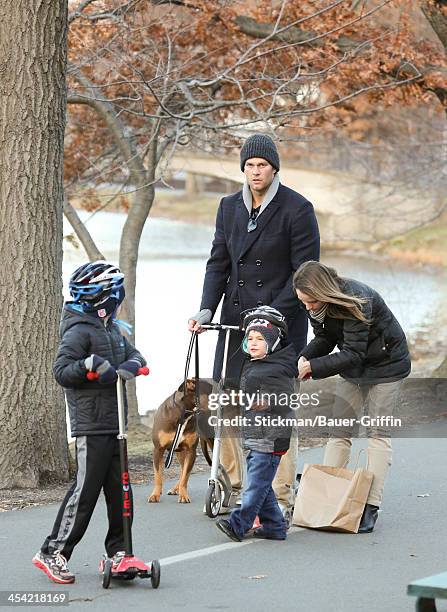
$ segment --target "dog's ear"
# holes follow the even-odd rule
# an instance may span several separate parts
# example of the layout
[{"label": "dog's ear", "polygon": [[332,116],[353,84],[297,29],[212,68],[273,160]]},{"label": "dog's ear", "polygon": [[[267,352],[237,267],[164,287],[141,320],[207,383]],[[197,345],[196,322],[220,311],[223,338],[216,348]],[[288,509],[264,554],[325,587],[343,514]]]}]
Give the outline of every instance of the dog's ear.
[{"label": "dog's ear", "polygon": [[194,392],[195,388],[195,380],[193,379],[187,379],[186,384],[186,392],[185,389],[184,383],[183,381],[179,387],[178,386],[178,391],[183,392],[186,394],[189,392]]},{"label": "dog's ear", "polygon": [[187,379],[186,384],[186,393],[193,393],[195,390],[195,379]]}]

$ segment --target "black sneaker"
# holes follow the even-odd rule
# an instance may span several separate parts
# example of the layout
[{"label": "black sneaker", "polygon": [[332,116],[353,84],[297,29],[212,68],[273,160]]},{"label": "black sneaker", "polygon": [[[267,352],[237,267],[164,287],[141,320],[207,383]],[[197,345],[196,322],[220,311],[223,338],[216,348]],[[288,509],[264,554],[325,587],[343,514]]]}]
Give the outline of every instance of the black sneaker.
[{"label": "black sneaker", "polygon": [[236,533],[231,526],[230,522],[228,520],[224,519],[217,519],[216,524],[217,528],[220,530],[232,540],[236,542],[240,542],[243,540]]},{"label": "black sneaker", "polygon": [[286,534],[282,535],[272,534],[265,531],[263,527],[260,527],[253,532],[253,538],[266,539],[282,541],[286,540],[287,536]]},{"label": "black sneaker", "polygon": [[58,551],[52,554],[46,554],[41,551],[39,551],[34,557],[32,561],[34,565],[46,573],[47,575],[53,582],[61,584],[70,584],[75,582],[75,575],[70,572],[67,566],[67,562],[64,556]]}]

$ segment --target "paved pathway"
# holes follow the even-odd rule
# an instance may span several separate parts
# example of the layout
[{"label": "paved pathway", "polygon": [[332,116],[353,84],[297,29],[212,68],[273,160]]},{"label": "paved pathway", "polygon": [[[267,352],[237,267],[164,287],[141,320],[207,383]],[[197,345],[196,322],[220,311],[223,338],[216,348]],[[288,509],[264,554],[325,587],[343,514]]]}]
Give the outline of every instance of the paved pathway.
[{"label": "paved pathway", "polygon": [[[162,503],[149,505],[144,501],[149,487],[135,487],[136,513],[134,532],[134,552],[145,560],[159,557],[162,567],[161,586],[153,591],[148,580],[125,583],[113,583],[108,591],[102,590],[96,564],[102,553],[102,541],[105,534],[105,507],[102,502],[96,510],[87,534],[75,551],[70,564],[77,577],[76,583],[66,588],[52,583],[31,564],[31,558],[50,528],[56,512],[56,506],[39,507],[0,514],[0,589],[69,591],[71,610],[151,610],[155,611],[254,610],[261,612],[299,610],[316,612],[405,611],[414,610],[414,600],[406,596],[406,585],[411,580],[447,570],[447,447],[444,438],[395,440],[395,457],[386,492],[386,500],[375,530],[372,534],[354,536],[293,528],[286,542],[248,540],[240,544],[230,542],[214,527],[214,522],[202,514],[206,477],[198,475],[192,477],[190,490],[193,503],[180,506],[173,497],[163,496]],[[321,462],[322,448],[301,453],[300,462]]]}]

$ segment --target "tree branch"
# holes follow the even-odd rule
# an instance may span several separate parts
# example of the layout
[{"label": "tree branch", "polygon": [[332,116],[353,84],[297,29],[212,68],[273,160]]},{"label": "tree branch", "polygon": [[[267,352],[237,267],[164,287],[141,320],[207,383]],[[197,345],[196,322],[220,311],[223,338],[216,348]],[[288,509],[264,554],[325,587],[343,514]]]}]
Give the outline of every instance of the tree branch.
[{"label": "tree branch", "polygon": [[[94,97],[74,95],[69,95],[66,102],[73,104],[86,104],[95,110],[100,116],[106,124],[109,129],[117,148],[119,149],[131,175],[131,180],[135,185],[139,185],[145,181],[146,171],[141,161],[135,148],[131,142],[125,135],[124,127],[120,120],[116,115],[114,108],[112,104],[103,100],[99,100]],[[90,81],[78,71],[73,74],[74,78],[86,89],[92,90]]]},{"label": "tree branch", "polygon": [[440,9],[442,5],[441,2],[430,2],[426,0],[420,0],[420,8],[444,48],[447,53],[447,17]]},{"label": "tree branch", "polygon": [[76,19],[82,16],[84,16],[83,13],[84,9],[90,5],[91,4],[98,1],[99,0],[84,0],[73,12],[69,14],[68,19],[68,23],[69,25]]},{"label": "tree branch", "polygon": [[78,213],[65,195],[64,197],[63,211],[73,230],[83,246],[90,261],[92,261],[104,259],[104,257],[97,247],[86,227],[79,217]]},{"label": "tree branch", "polygon": [[[273,25],[269,23],[261,23],[250,17],[241,15],[235,18],[235,22],[241,32],[252,37],[261,39],[270,38],[274,40],[279,40],[291,45],[302,44],[309,44],[313,46],[321,46],[325,43],[321,38],[317,39],[317,33],[311,30],[305,31],[295,26],[286,31],[275,34],[273,32]],[[351,49],[357,46],[361,42],[341,35],[335,42],[338,48],[343,52]]]},{"label": "tree branch", "polygon": [[[239,16],[234,20],[241,32],[255,38],[274,40],[280,40],[287,44],[283,47],[275,48],[274,52],[289,45],[296,46],[300,45],[319,46],[323,44],[323,38],[336,30],[318,35],[313,30],[305,31],[295,25],[291,26],[287,31],[274,32],[274,25],[267,23],[261,23],[248,16]],[[440,1],[435,0],[435,5],[427,0],[421,0],[421,10],[431,25],[447,52],[447,19],[438,8]],[[370,45],[369,41],[362,42],[345,36],[341,36],[332,42],[343,52],[353,51],[362,47],[366,48]],[[446,68],[442,66],[426,65],[417,69],[422,77],[431,72],[445,72]],[[447,93],[447,87],[438,87],[434,89],[430,89],[438,98],[442,105],[446,107]],[[360,16],[355,21],[362,19],[377,11],[390,1],[386,1]],[[352,23],[336,28],[339,30]],[[257,60],[263,54],[257,54]]]},{"label": "tree branch", "polygon": [[[84,8],[99,0],[84,0],[78,9],[69,15],[69,24],[77,18],[81,17],[92,22],[103,21],[109,19],[116,19],[120,16],[129,12],[137,6],[142,0],[132,0],[111,11],[104,11],[99,13],[91,14],[82,13]],[[150,0],[150,3],[156,6],[165,5],[174,5],[195,10],[200,10],[199,7],[195,6],[188,2],[184,2],[183,0]]]},{"label": "tree branch", "polygon": [[[253,56],[247,58],[239,64],[242,65],[251,61],[255,58],[258,59],[263,56],[277,52],[287,48],[294,47],[305,44],[309,45],[317,43],[324,40],[327,36],[338,32],[361,21],[375,13],[391,2],[393,0],[384,0],[380,5],[375,6],[367,12],[345,23],[338,25],[330,30],[320,33],[312,32],[312,36],[303,41],[293,42],[295,43],[288,42],[285,45],[266,50]],[[273,30],[269,38],[276,39],[277,35]],[[356,45],[362,44],[361,42],[357,41]]]}]

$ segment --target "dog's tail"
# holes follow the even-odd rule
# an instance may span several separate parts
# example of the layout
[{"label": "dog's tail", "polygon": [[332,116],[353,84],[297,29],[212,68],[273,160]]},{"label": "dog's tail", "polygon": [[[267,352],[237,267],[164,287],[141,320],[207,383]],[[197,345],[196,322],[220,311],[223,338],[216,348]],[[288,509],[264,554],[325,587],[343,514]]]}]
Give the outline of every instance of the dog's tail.
[{"label": "dog's tail", "polygon": [[[207,440],[201,437],[200,438],[200,444],[202,452],[209,466],[213,465],[212,464],[212,460],[209,453],[209,449]],[[212,445],[212,440],[211,443]]]}]

